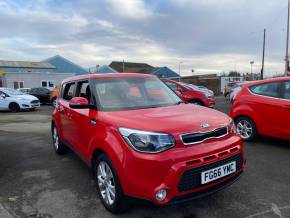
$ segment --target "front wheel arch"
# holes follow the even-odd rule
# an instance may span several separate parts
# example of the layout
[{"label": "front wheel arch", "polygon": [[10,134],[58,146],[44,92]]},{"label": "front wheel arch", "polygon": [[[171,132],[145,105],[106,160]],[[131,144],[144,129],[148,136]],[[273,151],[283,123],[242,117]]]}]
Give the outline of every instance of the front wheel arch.
[{"label": "front wheel arch", "polygon": [[201,100],[197,99],[191,99],[189,102],[189,103],[194,104],[198,103],[198,105],[203,106],[204,106],[204,104]]}]

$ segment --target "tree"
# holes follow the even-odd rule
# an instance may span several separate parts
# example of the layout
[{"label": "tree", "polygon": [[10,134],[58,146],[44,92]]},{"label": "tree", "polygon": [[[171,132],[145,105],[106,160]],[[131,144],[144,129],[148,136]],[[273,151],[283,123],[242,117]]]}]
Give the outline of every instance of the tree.
[{"label": "tree", "polygon": [[230,71],[229,74],[230,77],[240,77],[241,75],[239,72],[235,71]]}]

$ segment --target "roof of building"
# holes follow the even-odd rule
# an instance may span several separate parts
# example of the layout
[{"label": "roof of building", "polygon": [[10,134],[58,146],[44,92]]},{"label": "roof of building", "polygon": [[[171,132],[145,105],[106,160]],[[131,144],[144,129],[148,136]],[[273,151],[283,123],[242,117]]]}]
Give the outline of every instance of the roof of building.
[{"label": "roof of building", "polygon": [[108,65],[116,71],[122,73],[123,71],[129,73],[137,73],[150,74],[155,68],[152,66],[148,64],[144,63],[125,62],[124,62],[115,61],[111,62],[110,65]]},{"label": "roof of building", "polygon": [[83,74],[88,74],[89,72],[84,68],[74,63],[63,57],[59,55],[55,55],[57,56],[54,56],[45,60],[43,60],[44,63],[47,62],[54,66],[55,66],[57,72],[66,73],[74,73],[78,75]]},{"label": "roof of building", "polygon": [[0,60],[0,69],[1,67],[10,68],[28,68],[45,69],[55,69],[55,66],[51,65],[50,63],[44,62],[39,62],[21,61],[12,61]]},{"label": "roof of building", "polygon": [[165,66],[166,67],[162,67],[156,68],[152,71],[152,75],[153,74],[161,78],[179,78],[180,76],[175,72],[169,68]]}]

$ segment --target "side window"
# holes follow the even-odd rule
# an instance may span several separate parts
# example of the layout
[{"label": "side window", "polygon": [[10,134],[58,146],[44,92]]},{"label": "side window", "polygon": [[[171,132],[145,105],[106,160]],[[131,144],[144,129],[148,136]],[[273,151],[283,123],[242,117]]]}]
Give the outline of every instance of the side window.
[{"label": "side window", "polygon": [[290,100],[290,82],[288,81],[284,83],[284,90],[283,97],[286,99]]},{"label": "side window", "polygon": [[74,97],[75,83],[68,83],[66,84],[65,84],[63,92],[63,94],[62,98],[69,101],[70,100]]},{"label": "side window", "polygon": [[250,90],[255,94],[266,96],[272,97],[276,97],[276,98],[280,97],[280,84],[282,83],[277,82],[273,82],[275,83],[267,83],[250,87]]},{"label": "side window", "polygon": [[177,85],[173,83],[167,82],[165,82],[166,84],[171,90],[176,91],[177,89]]},{"label": "side window", "polygon": [[54,81],[48,81],[48,87],[50,88],[54,88],[55,86],[55,85]]},{"label": "side window", "polygon": [[48,94],[51,92],[47,89],[43,88],[41,89],[39,89],[40,94],[45,94],[43,95]]},{"label": "side window", "polygon": [[39,93],[39,89],[37,88],[32,88],[30,91],[30,93],[37,94]]},{"label": "side window", "polygon": [[47,87],[47,81],[42,81],[41,83],[41,87]]},{"label": "side window", "polygon": [[87,81],[82,81],[78,82],[76,94],[77,97],[82,97],[86,98],[90,103],[91,99],[91,93],[89,85],[89,82]]}]

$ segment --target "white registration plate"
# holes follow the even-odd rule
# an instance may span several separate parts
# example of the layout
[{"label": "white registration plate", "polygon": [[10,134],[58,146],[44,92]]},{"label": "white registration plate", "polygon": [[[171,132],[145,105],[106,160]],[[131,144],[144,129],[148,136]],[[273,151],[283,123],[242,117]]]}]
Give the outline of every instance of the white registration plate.
[{"label": "white registration plate", "polygon": [[226,176],[235,172],[236,172],[236,162],[234,161],[232,162],[231,162],[221,166],[208,170],[201,173],[201,184],[205,184],[218,179]]}]

